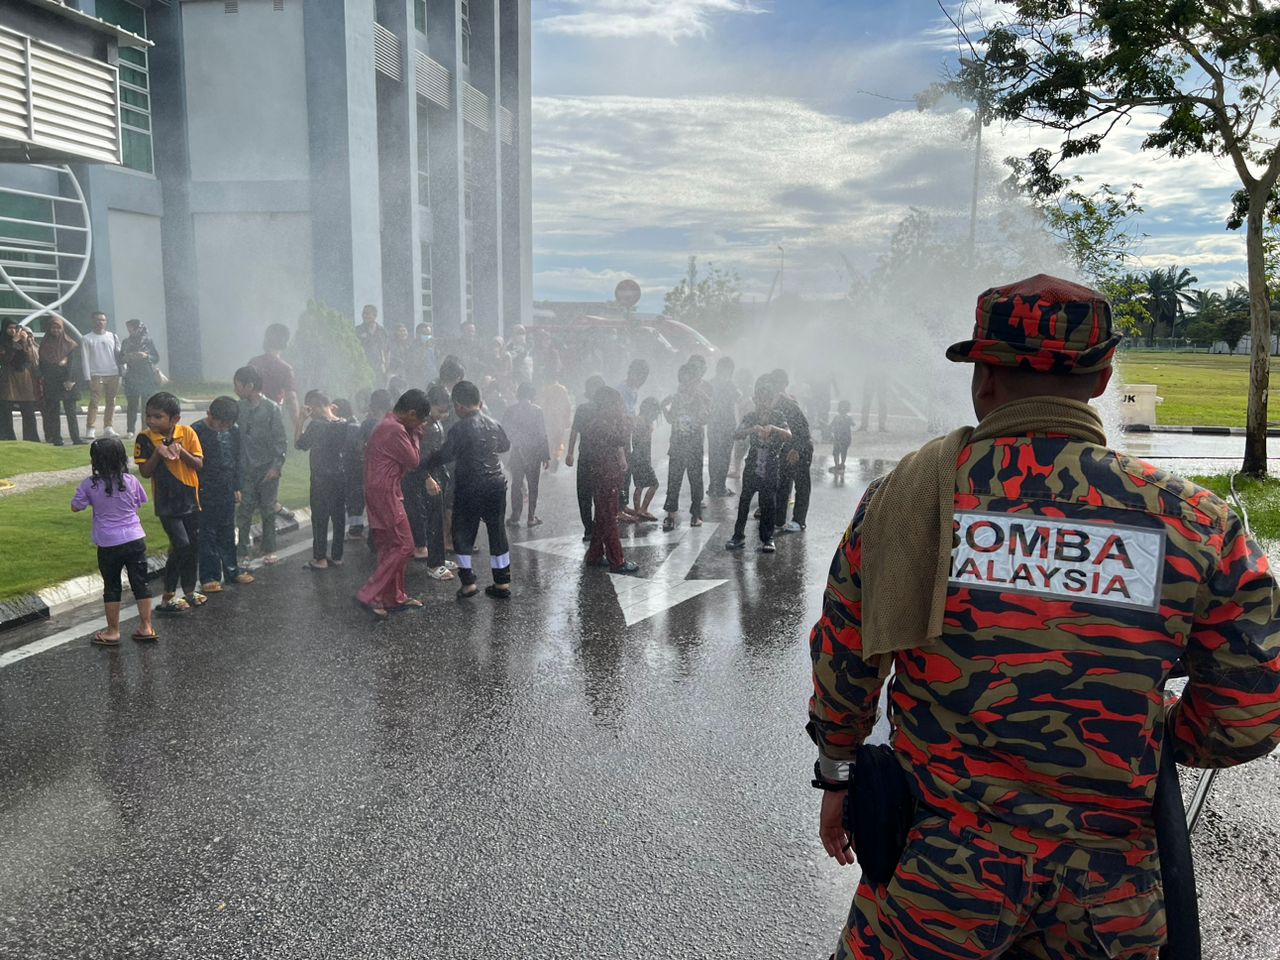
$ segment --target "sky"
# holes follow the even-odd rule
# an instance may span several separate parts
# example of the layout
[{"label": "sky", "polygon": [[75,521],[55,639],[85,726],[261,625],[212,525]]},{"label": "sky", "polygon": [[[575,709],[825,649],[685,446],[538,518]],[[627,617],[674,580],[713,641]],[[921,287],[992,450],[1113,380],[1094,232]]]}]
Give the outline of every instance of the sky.
[{"label": "sky", "polygon": [[[894,228],[914,206],[962,223],[971,196],[974,148],[961,104],[920,114],[912,97],[941,77],[958,52],[953,30],[932,0],[533,0],[534,297],[553,300],[609,300],[618,281],[634,277],[645,291],[641,310],[660,311],[663,294],[683,277],[690,254],[740,275],[745,299],[765,299],[781,271],[785,291],[820,298],[848,289],[848,263],[861,273],[872,269]],[[1206,288],[1220,289],[1244,279],[1244,236],[1224,229],[1235,176],[1226,162],[1205,156],[1175,160],[1138,149],[1149,121],[1116,130],[1099,154],[1074,168],[1090,185],[1140,183],[1144,213],[1133,225],[1143,237],[1135,269],[1187,265]],[[1053,141],[1045,131],[1012,127],[985,132],[984,194],[1001,178],[1001,159]]]}]

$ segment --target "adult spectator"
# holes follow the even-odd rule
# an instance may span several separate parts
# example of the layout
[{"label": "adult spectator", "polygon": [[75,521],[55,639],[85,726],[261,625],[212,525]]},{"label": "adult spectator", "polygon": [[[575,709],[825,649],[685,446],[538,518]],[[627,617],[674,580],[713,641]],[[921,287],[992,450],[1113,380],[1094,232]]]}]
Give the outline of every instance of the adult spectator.
[{"label": "adult spectator", "polygon": [[[1111,449],[1093,400],[1109,385],[1116,346],[1110,306],[1098,292],[1042,274],[980,295],[973,338],[950,346],[947,358],[973,364],[971,396],[978,427],[957,430],[914,451],[867,491],[834,555],[820,619],[812,632],[813,691],[809,728],[820,753],[814,783],[824,790],[818,834],[829,857],[876,870],[860,884],[835,958],[1157,958],[1182,888],[1161,886],[1161,860],[1179,848],[1157,849],[1156,791],[1170,789],[1181,817],[1177,777],[1160,773],[1170,759],[1201,769],[1227,767],[1265,756],[1280,742],[1280,597],[1266,555],[1225,503],[1206,490]],[[920,801],[909,830],[872,833],[873,816],[845,830],[843,812],[852,773],[854,790],[872,789],[883,805],[898,790]],[[874,726],[880,689],[891,672],[892,752],[857,752]],[[1178,704],[1167,710],[1163,693],[1178,660],[1190,676]]]},{"label": "adult spectator", "polygon": [[90,399],[87,412],[85,437],[91,441],[97,436],[96,427],[98,412],[102,411],[103,436],[112,437],[118,436],[112,425],[116,398],[120,385],[121,342],[115,333],[108,329],[108,317],[105,312],[99,311],[92,314],[92,331],[81,338],[81,346],[89,378]]},{"label": "adult spectator", "polygon": [[248,361],[248,365],[259,371],[262,382],[261,393],[279,406],[288,416],[291,429],[296,431],[300,415],[295,372],[290,364],[283,359],[282,354],[287,349],[291,335],[289,330],[284,324],[274,323],[265,328],[263,342],[263,354]]},{"label": "adult spectator", "polygon": [[[145,401],[159,389],[160,382],[156,367],[159,362],[159,352],[146,327],[141,320],[134,318],[126,322],[128,333],[121,347],[125,366],[122,383],[126,399],[126,433],[133,434],[140,418],[145,418]],[[141,426],[146,429],[144,421]]]},{"label": "adult spectator", "polygon": [[[398,324],[393,328],[392,341],[389,353],[387,367],[389,389],[391,378],[398,378],[408,386],[412,377],[411,365],[412,361],[411,352],[413,344],[408,327],[404,324]],[[392,389],[393,395],[400,396]],[[423,389],[422,385],[418,385],[418,389]]]},{"label": "adult spectator", "polygon": [[31,330],[9,319],[0,332],[0,440],[16,440],[13,424],[13,414],[16,408],[21,417],[23,441],[39,442],[36,413],[38,390],[38,348]]},{"label": "adult spectator", "polygon": [[440,360],[434,338],[432,324],[422,323],[416,327],[416,335],[410,347],[407,379],[414,387],[422,387],[433,382],[439,375]]},{"label": "adult spectator", "polygon": [[45,332],[40,342],[38,364],[42,382],[43,400],[42,418],[45,440],[54,446],[62,446],[61,418],[65,415],[70,441],[78,445],[89,442],[80,437],[77,406],[81,382],[87,379],[84,363],[84,356],[77,343],[67,332],[65,321],[61,316],[53,315],[47,320]]},{"label": "adult spectator", "polygon": [[375,305],[367,304],[362,308],[362,323],[356,327],[357,337],[373,372],[375,389],[386,387],[387,382],[390,341],[387,331],[378,321],[378,311]]},{"label": "adult spectator", "polygon": [[[769,374],[778,393],[776,404],[788,421],[792,436],[785,448],[775,514],[775,522],[779,531],[793,533],[801,532],[806,529],[811,490],[811,467],[814,454],[814,447],[809,423],[796,399],[787,392],[789,381],[788,374],[781,368]],[[791,521],[786,521],[793,488],[795,493],[795,503]]]}]

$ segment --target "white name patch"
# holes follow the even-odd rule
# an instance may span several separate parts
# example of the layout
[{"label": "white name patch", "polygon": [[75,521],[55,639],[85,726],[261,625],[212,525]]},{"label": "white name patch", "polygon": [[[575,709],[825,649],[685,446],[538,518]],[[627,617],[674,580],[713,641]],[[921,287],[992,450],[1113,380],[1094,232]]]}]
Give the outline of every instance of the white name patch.
[{"label": "white name patch", "polygon": [[1159,603],[1165,544],[1164,531],[1053,519],[1026,514],[972,513],[956,513],[954,520],[950,583],[966,588],[1025,593],[1156,610]]}]

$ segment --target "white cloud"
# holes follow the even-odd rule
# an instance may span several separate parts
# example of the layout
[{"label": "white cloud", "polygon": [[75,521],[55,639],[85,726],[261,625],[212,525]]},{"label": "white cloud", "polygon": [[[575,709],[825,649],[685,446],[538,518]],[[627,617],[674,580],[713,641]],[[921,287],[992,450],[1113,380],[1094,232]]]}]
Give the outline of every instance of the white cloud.
[{"label": "white cloud", "polygon": [[[689,253],[741,272],[746,290],[765,295],[779,266],[778,242],[786,246],[788,285],[819,295],[845,289],[844,253],[860,271],[872,267],[892,231],[913,207],[923,207],[964,227],[971,187],[973,145],[961,137],[967,114],[921,114],[909,109],[858,122],[787,99],[762,97],[559,97],[534,99],[535,221],[539,261],[538,296],[559,296],[561,291],[606,296],[619,274],[651,278],[643,285],[656,291],[676,283]],[[1228,274],[1243,275],[1243,255],[1236,236],[1221,234],[1221,217],[1235,180],[1231,168],[1208,156],[1173,161],[1137,151],[1152,120],[1119,129],[1083,171],[1090,183],[1143,183],[1147,213],[1134,227],[1153,236],[1144,247],[1147,268],[1175,261],[1205,274],[1205,283],[1224,284]],[[1052,141],[1046,131],[1018,128],[988,130],[989,183],[1004,175],[998,160]]]},{"label": "white cloud", "polygon": [[559,10],[537,20],[538,28],[548,32],[596,38],[621,38],[660,37],[673,42],[682,38],[706,36],[715,17],[730,14],[757,14],[765,11],[752,0],[564,0],[553,9]]}]

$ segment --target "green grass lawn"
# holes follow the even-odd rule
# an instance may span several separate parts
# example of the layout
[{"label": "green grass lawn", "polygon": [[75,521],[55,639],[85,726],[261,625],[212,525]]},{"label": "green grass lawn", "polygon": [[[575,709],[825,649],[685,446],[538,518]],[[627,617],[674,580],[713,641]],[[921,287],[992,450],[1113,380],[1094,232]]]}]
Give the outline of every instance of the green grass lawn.
[{"label": "green grass lawn", "polygon": [[[0,599],[17,596],[96,571],[96,552],[91,541],[91,512],[73,514],[68,506],[78,484],[70,483],[0,498],[0,542],[6,546],[0,552]],[[0,443],[0,476],[73,466],[87,462],[87,448],[56,448],[26,443]],[[309,495],[308,454],[291,449],[282,478],[280,494],[282,504],[293,509],[307,506]],[[140,511],[152,552],[164,552],[168,542],[149,504]],[[66,461],[41,461],[42,456],[72,454]],[[13,448],[30,448],[27,452],[9,454]],[[10,460],[22,467],[10,470]]]},{"label": "green grass lawn", "polygon": [[17,441],[0,443],[0,478],[12,477],[20,474],[60,470],[89,464],[88,446],[53,447],[47,444]]},{"label": "green grass lawn", "polygon": [[1166,425],[1202,425],[1240,427],[1245,425],[1248,392],[1249,358],[1244,356],[1180,353],[1121,353],[1118,362],[1117,378],[1124,384],[1155,384],[1164,402],[1157,407],[1157,422]]}]

